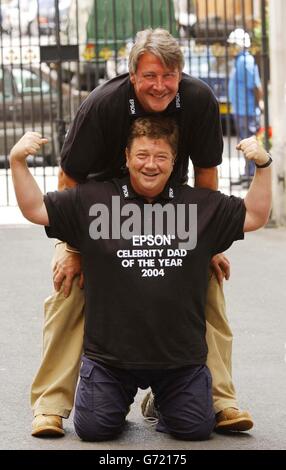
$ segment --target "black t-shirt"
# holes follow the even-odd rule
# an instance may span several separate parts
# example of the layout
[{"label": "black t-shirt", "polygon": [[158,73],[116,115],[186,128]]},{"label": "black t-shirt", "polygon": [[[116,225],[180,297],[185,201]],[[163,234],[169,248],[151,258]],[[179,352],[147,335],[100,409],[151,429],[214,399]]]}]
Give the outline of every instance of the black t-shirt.
[{"label": "black t-shirt", "polygon": [[[122,368],[145,369],[172,368],[205,363],[207,352],[205,337],[205,318],[204,314],[208,281],[208,268],[211,257],[216,253],[226,250],[234,240],[243,238],[243,225],[245,217],[245,208],[243,200],[206,189],[198,189],[187,186],[167,187],[154,204],[149,204],[132,190],[128,177],[107,182],[96,182],[92,180],[73,189],[60,192],[48,193],[45,198],[50,224],[46,229],[48,236],[59,238],[80,249],[82,256],[85,281],[85,320],[84,351],[89,358],[108,365]],[[132,217],[136,211],[150,221],[150,213],[144,212],[154,208],[159,207],[173,211],[177,214],[175,231],[164,219],[163,230],[151,230],[144,236],[143,224],[134,228],[135,221]],[[197,239],[196,248],[187,251],[180,243],[183,238],[181,223],[179,235],[178,220],[184,220],[183,227]],[[132,239],[124,239],[122,234],[128,232],[128,226],[133,232]],[[99,229],[103,238],[95,239]],[[120,208],[121,219],[117,215]]]},{"label": "black t-shirt", "polygon": [[[96,88],[81,105],[66,137],[61,154],[61,166],[66,173],[78,182],[82,182],[91,174],[96,174],[98,179],[104,180],[122,175],[122,168],[125,164],[125,149],[130,127],[134,119],[147,115],[136,98],[133,86],[130,82],[128,73],[113,79]],[[171,116],[176,120],[180,130],[178,154],[173,173],[175,181],[182,182],[187,180],[189,157],[195,166],[206,168],[217,166],[221,163],[223,144],[218,104],[213,92],[204,82],[183,74],[176,97],[162,114]]]}]

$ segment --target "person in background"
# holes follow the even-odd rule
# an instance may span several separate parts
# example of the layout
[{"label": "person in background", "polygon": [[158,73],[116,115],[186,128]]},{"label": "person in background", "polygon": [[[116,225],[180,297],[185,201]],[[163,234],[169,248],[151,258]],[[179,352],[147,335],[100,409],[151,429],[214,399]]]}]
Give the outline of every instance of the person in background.
[{"label": "person in background", "polygon": [[[251,43],[249,34],[239,27],[231,32],[228,39],[228,43],[234,46],[234,66],[229,79],[229,97],[236,128],[237,136],[239,140],[255,135],[260,127],[260,116],[264,106],[263,99],[263,94],[258,66],[255,61],[254,57],[249,50]],[[245,160],[245,169],[244,176],[247,181],[254,175],[255,166],[252,161]]]}]

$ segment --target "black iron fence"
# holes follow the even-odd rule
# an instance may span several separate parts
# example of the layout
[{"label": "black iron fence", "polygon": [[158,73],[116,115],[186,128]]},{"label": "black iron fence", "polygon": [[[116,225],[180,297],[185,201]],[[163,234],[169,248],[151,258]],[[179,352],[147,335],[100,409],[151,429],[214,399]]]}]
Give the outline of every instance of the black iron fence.
[{"label": "black iron fence", "polygon": [[1,15],[0,46],[0,110],[1,118],[0,141],[0,206],[11,205],[15,202],[11,186],[8,156],[11,147],[26,130],[37,130],[49,139],[49,143],[38,156],[29,159],[29,163],[44,189],[55,189],[60,150],[66,130],[81,102],[94,87],[116,75],[127,71],[128,53],[137,31],[149,27],[161,26],[169,30],[180,42],[185,58],[185,72],[204,80],[213,90],[219,102],[225,141],[223,164],[220,170],[221,186],[230,192],[241,189],[248,184],[251,177],[251,169],[245,167],[243,159],[236,153],[235,144],[244,132],[256,134],[265,141],[267,148],[271,145],[269,127],[268,104],[269,63],[267,29],[267,0],[9,0],[0,0]]}]

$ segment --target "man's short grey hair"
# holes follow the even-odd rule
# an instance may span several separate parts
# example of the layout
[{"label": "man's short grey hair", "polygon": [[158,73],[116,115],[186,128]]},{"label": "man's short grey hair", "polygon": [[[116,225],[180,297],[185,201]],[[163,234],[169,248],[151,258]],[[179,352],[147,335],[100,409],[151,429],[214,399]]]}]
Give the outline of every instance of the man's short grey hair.
[{"label": "man's short grey hair", "polygon": [[154,29],[148,29],[138,32],[136,36],[135,42],[131,50],[129,57],[129,73],[136,73],[140,56],[147,52],[151,53],[158,57],[165,67],[172,70],[178,69],[181,73],[184,67],[184,59],[182,51],[177,41],[167,30],[159,28]]}]

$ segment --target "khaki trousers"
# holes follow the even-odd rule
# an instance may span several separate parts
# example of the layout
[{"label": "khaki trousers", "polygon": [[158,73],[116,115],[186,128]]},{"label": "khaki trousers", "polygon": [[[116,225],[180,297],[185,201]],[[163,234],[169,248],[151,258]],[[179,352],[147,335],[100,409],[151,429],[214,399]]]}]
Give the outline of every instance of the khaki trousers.
[{"label": "khaki trousers", "polygon": [[[78,377],[80,361],[82,350],[84,322],[83,310],[84,304],[84,291],[78,288],[78,277],[74,281],[70,296],[66,299],[61,292],[55,292],[45,300],[45,312],[43,336],[43,355],[40,367],[32,384],[31,393],[31,403],[34,415],[45,414],[59,415],[67,419],[73,406],[76,385]],[[210,275],[206,308],[206,319],[207,331],[206,336],[209,350],[207,364],[211,372],[213,380],[213,391],[214,407],[216,413],[227,407],[238,407],[231,375],[232,335],[225,313],[225,304],[223,292],[214,275]],[[59,243],[56,248],[52,264],[54,264],[65,248],[65,244]]]}]

